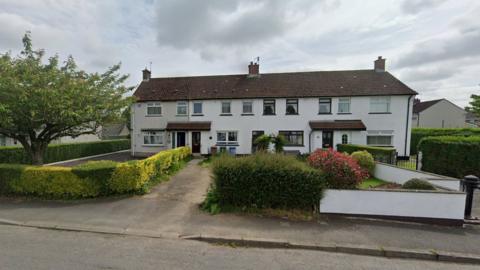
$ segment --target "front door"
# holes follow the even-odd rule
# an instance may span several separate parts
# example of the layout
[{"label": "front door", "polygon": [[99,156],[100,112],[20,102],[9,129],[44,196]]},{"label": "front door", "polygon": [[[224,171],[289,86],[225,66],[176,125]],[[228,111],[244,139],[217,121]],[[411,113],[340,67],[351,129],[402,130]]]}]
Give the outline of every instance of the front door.
[{"label": "front door", "polygon": [[201,143],[201,133],[199,132],[192,132],[192,153],[200,153],[201,146],[200,141]]},{"label": "front door", "polygon": [[257,143],[256,145],[255,140],[259,137],[264,134],[264,131],[252,131],[252,153],[256,152],[257,148]]},{"label": "front door", "polygon": [[333,146],[333,131],[322,131],[322,148],[332,148]]},{"label": "front door", "polygon": [[186,133],[184,132],[176,132],[176,135],[177,147],[181,147],[186,145]]}]

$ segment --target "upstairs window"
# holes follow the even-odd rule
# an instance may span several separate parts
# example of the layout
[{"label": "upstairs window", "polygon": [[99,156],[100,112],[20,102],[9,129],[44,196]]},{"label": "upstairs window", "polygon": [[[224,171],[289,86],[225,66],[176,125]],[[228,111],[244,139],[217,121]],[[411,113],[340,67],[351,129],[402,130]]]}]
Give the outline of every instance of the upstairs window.
[{"label": "upstairs window", "polygon": [[265,101],[264,99],[263,114],[266,115],[275,115],[275,100],[273,99],[266,99]]},{"label": "upstairs window", "polygon": [[202,102],[193,102],[193,114],[197,115],[201,115],[203,112],[203,106]]},{"label": "upstairs window", "polygon": [[390,97],[371,97],[370,100],[370,113],[390,113]]},{"label": "upstairs window", "polygon": [[298,113],[298,99],[287,99],[286,102],[286,114],[289,115],[297,115]]},{"label": "upstairs window", "polygon": [[227,115],[231,114],[231,102],[227,101],[221,103],[221,114],[225,114]]},{"label": "upstairs window", "polygon": [[319,114],[331,114],[331,98],[320,98],[319,101]]},{"label": "upstairs window", "polygon": [[349,98],[339,98],[338,107],[338,113],[340,114],[344,113],[348,113],[352,112],[350,110],[351,99]]},{"label": "upstairs window", "polygon": [[162,114],[162,108],[160,103],[156,102],[154,103],[147,103],[147,115],[151,116],[160,115]]},{"label": "upstairs window", "polygon": [[180,116],[187,115],[188,111],[188,103],[185,101],[181,101],[177,102],[177,115],[182,115]]},{"label": "upstairs window", "polygon": [[251,101],[243,101],[242,106],[242,113],[245,114],[253,114],[253,102]]}]

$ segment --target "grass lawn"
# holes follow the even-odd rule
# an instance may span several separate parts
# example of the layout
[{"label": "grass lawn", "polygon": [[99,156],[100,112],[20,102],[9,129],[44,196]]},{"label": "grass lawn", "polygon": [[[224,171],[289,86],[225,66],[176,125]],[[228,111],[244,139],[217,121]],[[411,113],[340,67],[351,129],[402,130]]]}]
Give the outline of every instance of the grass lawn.
[{"label": "grass lawn", "polygon": [[367,189],[372,187],[376,187],[387,183],[386,181],[372,177],[372,178],[367,179],[358,185],[358,188],[363,189]]}]

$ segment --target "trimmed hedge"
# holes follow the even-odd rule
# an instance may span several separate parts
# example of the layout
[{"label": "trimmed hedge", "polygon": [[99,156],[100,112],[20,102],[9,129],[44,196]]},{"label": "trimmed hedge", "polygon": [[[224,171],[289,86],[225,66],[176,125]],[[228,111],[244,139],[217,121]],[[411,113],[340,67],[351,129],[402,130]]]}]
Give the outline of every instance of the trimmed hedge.
[{"label": "trimmed hedge", "polygon": [[395,157],[396,151],[394,148],[380,147],[376,147],[364,145],[346,144],[338,144],[336,149],[340,152],[345,152],[349,154],[352,154],[353,152],[362,151],[366,151],[372,155],[374,157],[375,161],[378,161],[391,164],[394,161]]},{"label": "trimmed hedge", "polygon": [[421,139],[425,137],[444,136],[480,136],[480,128],[412,128],[411,136],[410,153],[412,155],[418,154],[418,145]]},{"label": "trimmed hedge", "polygon": [[184,147],[161,152],[146,159],[142,160],[120,163],[109,161],[93,161],[72,168],[64,167],[44,167],[13,164],[0,164],[0,194],[23,195],[52,199],[70,199],[89,198],[106,195],[132,193],[142,193],[148,190],[147,184],[161,176],[169,174],[177,169],[181,161],[189,157],[191,153],[190,148]]},{"label": "trimmed hedge", "polygon": [[421,190],[435,190],[435,187],[429,182],[423,179],[414,178],[409,180],[402,185],[402,188],[406,189]]},{"label": "trimmed hedge", "polygon": [[[277,154],[257,153],[250,156],[242,157],[222,156],[214,160],[212,164],[213,168],[214,182],[212,189],[209,193],[209,198],[214,198],[220,208],[226,206],[264,208],[299,209],[310,209],[318,204],[322,196],[325,184],[325,179],[323,174],[318,170],[311,168],[294,157]],[[207,205],[212,203],[206,201]]]},{"label": "trimmed hedge", "polygon": [[[66,160],[101,154],[123,150],[129,149],[131,145],[130,140],[120,140],[102,141],[81,143],[55,144],[49,145],[44,157],[44,163],[51,163]],[[0,163],[29,164],[31,164],[31,160],[22,147],[0,147]]]},{"label": "trimmed hedge", "polygon": [[472,174],[480,177],[480,136],[461,137],[459,136],[441,136],[439,137],[431,137],[423,138],[419,144],[419,149],[422,153],[422,170],[425,171],[458,178],[462,178],[467,175]]}]

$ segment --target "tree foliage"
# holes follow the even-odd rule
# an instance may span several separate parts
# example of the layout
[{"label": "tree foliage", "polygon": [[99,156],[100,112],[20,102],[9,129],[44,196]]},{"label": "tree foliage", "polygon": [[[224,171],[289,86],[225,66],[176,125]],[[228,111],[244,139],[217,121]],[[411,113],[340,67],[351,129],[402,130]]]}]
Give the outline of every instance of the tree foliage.
[{"label": "tree foliage", "polygon": [[122,109],[129,105],[130,99],[123,96],[132,89],[123,86],[128,76],[118,74],[120,64],[112,66],[105,73],[88,73],[79,69],[71,56],[61,64],[57,55],[44,60],[45,50],[34,50],[28,31],[23,38],[23,50],[20,55],[13,57],[10,53],[0,54],[0,134],[13,138],[19,141],[32,158],[34,164],[42,164],[44,151],[50,142],[65,136],[77,137],[84,134],[95,134],[100,126],[119,117]]},{"label": "tree foliage", "polygon": [[472,112],[479,117],[480,117],[480,95],[478,95],[472,94],[471,97],[472,100],[470,101],[469,106],[465,108],[467,111]]}]

